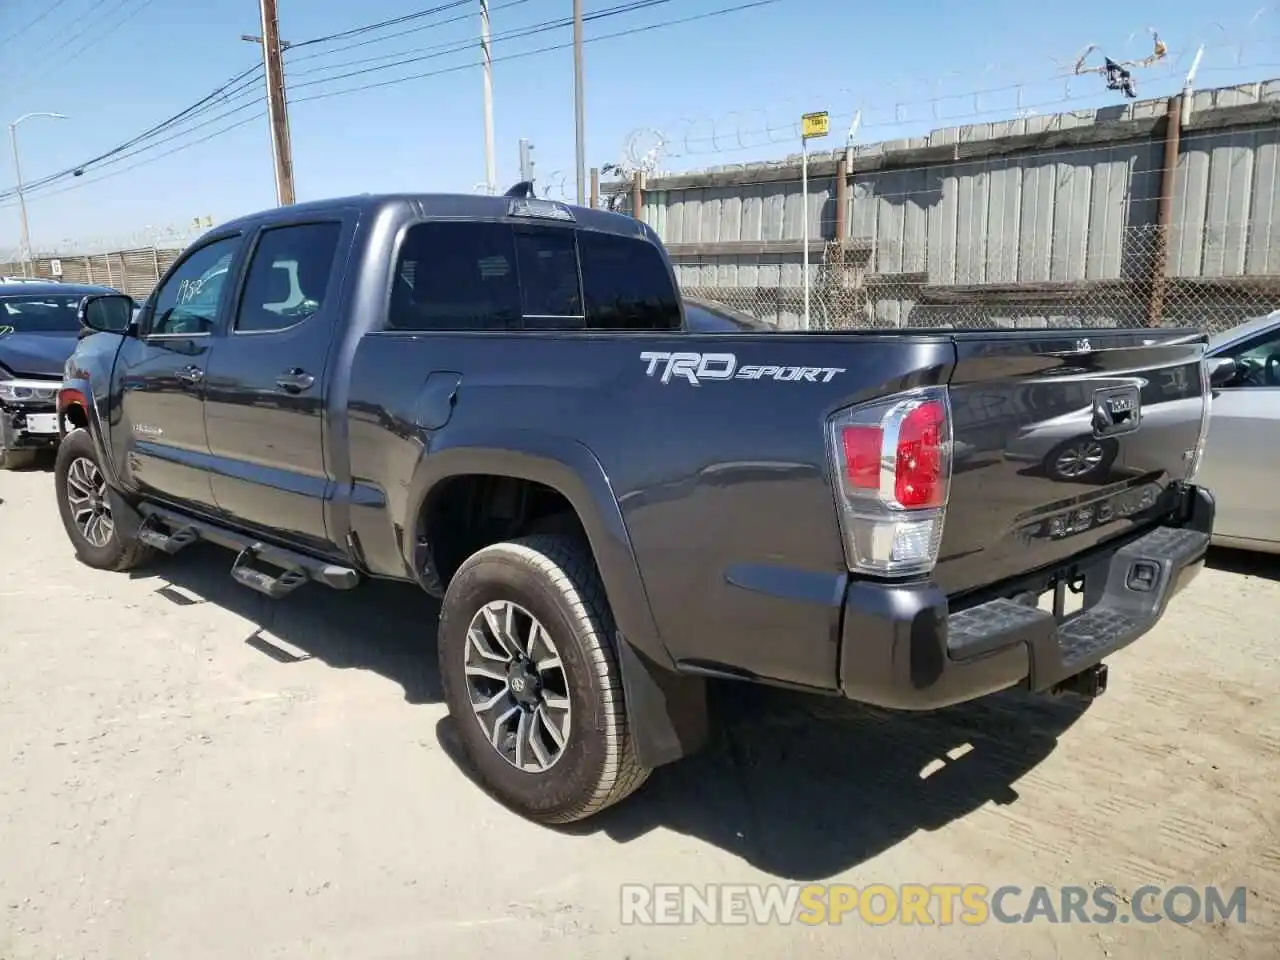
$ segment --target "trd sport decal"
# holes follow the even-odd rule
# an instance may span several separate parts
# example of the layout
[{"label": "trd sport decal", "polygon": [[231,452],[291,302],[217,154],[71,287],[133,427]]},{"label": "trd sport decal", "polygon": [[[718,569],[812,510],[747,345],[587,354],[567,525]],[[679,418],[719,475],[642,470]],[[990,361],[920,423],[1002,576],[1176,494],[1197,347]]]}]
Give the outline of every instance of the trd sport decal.
[{"label": "trd sport decal", "polygon": [[10,325],[0,325],[0,339],[15,332],[15,328]]},{"label": "trd sport decal", "polygon": [[775,365],[739,365],[735,353],[659,352],[644,351],[639,356],[646,365],[646,376],[658,377],[663,384],[670,383],[672,379],[684,380],[697,387],[704,380],[758,380],[767,379],[777,381],[829,382],[838,374],[845,372],[846,368]]}]

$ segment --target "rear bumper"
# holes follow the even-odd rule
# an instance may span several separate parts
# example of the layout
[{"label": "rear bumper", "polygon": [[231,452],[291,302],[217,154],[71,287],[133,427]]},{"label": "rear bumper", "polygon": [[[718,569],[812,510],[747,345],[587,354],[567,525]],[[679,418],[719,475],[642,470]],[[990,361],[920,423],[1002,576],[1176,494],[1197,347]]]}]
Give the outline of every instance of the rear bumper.
[{"label": "rear bumper", "polygon": [[1074,563],[1075,573],[1086,577],[1085,609],[1058,622],[1051,613],[1007,599],[997,599],[951,614],[946,596],[932,583],[893,585],[864,582],[850,583],[845,598],[840,661],[841,690],[847,698],[883,707],[916,710],[936,709],[1017,685],[1041,691],[1100,663],[1104,658],[1137,640],[1160,620],[1168,603],[1202,568],[1211,537],[1215,507],[1210,492],[1189,485],[1179,519],[1112,548],[1093,552]]}]

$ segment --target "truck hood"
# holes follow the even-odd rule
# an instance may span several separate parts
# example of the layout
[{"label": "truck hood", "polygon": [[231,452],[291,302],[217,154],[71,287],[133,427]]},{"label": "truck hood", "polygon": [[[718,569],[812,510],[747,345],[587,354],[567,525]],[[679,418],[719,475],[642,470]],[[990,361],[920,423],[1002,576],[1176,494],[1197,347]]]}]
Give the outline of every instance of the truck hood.
[{"label": "truck hood", "polygon": [[76,347],[77,341],[75,333],[60,334],[35,334],[14,332],[0,338],[0,366],[18,376],[62,378],[65,363]]}]

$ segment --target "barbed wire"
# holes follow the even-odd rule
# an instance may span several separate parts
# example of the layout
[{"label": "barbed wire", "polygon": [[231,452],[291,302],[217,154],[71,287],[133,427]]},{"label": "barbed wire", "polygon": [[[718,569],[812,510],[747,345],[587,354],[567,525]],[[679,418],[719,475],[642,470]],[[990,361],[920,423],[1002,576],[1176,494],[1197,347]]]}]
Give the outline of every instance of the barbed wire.
[{"label": "barbed wire", "polygon": [[[810,98],[792,97],[770,105],[734,110],[720,116],[684,117],[658,124],[647,124],[632,131],[621,146],[623,165],[636,168],[646,164],[632,144],[641,134],[649,145],[647,165],[657,174],[665,161],[692,156],[728,155],[799,142],[801,113],[813,110],[816,104],[842,100],[856,105],[849,109],[832,111],[833,130],[900,127],[919,122],[955,125],[957,121],[1036,116],[1047,110],[1095,102],[1106,93],[1092,77],[1076,75],[1073,63],[1049,58],[1059,69],[1035,78],[1020,78],[1007,83],[982,83],[983,77],[1011,75],[1006,67],[993,63],[983,68],[971,89],[944,93],[942,87],[963,74],[955,72],[928,81],[914,80],[888,84],[889,94],[871,99],[864,92],[842,87]],[[1248,59],[1250,49],[1275,51],[1280,35],[1257,36],[1258,22],[1280,8],[1280,4],[1259,9],[1238,35],[1200,44],[1192,44],[1159,60],[1146,72],[1181,81],[1201,45],[1207,55],[1226,54],[1231,62],[1209,64],[1200,68],[1202,73],[1275,68],[1274,62]],[[917,96],[921,84],[931,84],[931,95]],[[1048,88],[1062,91],[1048,96]],[[1226,34],[1220,23],[1211,25]]]}]

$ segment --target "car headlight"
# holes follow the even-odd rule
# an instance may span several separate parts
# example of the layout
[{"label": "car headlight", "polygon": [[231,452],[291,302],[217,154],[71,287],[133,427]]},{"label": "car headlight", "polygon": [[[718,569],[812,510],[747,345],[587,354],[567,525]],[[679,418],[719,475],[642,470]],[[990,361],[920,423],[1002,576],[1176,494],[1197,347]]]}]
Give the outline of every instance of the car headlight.
[{"label": "car headlight", "polygon": [[57,384],[46,381],[31,381],[14,378],[5,371],[0,371],[0,401],[18,402],[43,401],[52,401],[56,398]]}]

